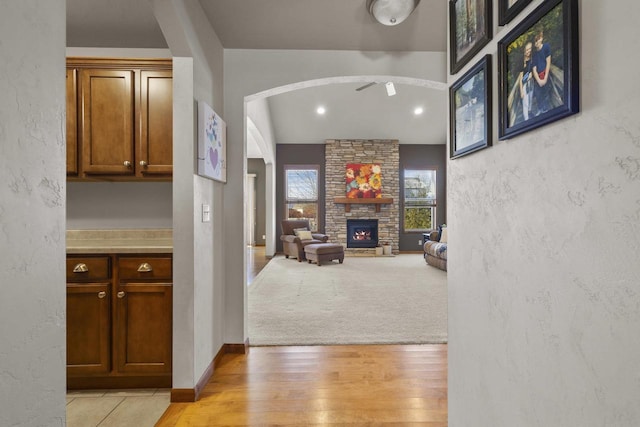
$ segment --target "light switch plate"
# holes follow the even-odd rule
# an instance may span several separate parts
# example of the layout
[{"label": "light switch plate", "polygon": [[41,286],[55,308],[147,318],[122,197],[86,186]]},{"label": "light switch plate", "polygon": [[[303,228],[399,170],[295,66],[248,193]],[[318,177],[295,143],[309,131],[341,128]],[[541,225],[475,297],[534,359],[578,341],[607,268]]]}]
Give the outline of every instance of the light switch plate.
[{"label": "light switch plate", "polygon": [[210,206],[207,204],[203,204],[202,207],[202,222],[210,222]]}]

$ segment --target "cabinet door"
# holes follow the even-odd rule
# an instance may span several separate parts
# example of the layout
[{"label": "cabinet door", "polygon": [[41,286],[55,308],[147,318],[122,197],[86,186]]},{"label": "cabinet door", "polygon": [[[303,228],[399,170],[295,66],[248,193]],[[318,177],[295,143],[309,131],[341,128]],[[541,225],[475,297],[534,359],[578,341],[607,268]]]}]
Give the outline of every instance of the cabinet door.
[{"label": "cabinet door", "polygon": [[168,283],[125,283],[118,286],[116,305],[115,339],[117,343],[115,351],[116,357],[117,371],[121,373],[171,373],[172,337],[172,285]]},{"label": "cabinet door", "polygon": [[172,171],[172,155],[173,145],[172,122],[173,101],[172,92],[172,71],[141,71],[140,104],[141,112],[140,123],[141,127],[137,161],[138,176],[151,175],[170,175]]},{"label": "cabinet door", "polygon": [[73,376],[101,373],[107,373],[111,370],[110,361],[111,354],[110,337],[111,325],[110,306],[110,283],[67,284],[67,374]]},{"label": "cabinet door", "polygon": [[77,132],[77,76],[75,69],[66,69],[66,127],[67,155],[66,159],[67,167],[67,175],[78,175],[78,153],[77,149],[78,145]]},{"label": "cabinet door", "polygon": [[82,169],[85,174],[114,175],[134,175],[134,104],[135,100],[134,85],[134,72],[127,70],[111,70],[83,69],[81,73],[81,103]]}]

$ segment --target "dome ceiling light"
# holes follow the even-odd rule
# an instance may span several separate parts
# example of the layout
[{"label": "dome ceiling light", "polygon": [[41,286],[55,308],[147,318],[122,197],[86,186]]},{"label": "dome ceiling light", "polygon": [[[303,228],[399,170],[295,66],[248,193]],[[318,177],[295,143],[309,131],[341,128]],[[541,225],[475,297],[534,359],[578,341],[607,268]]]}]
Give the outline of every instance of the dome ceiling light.
[{"label": "dome ceiling light", "polygon": [[404,21],[413,11],[417,6],[421,0],[367,0],[367,9],[372,16],[379,22],[384,25],[391,26],[397,25]]}]

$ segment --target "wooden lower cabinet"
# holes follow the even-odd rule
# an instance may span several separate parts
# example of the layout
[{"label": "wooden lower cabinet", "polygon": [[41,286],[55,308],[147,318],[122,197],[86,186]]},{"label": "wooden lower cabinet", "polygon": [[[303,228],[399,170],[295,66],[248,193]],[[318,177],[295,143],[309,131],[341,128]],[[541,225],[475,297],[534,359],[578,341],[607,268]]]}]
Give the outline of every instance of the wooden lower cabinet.
[{"label": "wooden lower cabinet", "polygon": [[105,374],[109,372],[111,367],[110,361],[111,336],[110,283],[68,283],[67,288],[67,370],[69,374],[78,375]]},{"label": "wooden lower cabinet", "polygon": [[[170,255],[133,256],[113,254],[108,256],[68,256],[67,261],[67,381],[68,389],[171,387],[172,347],[172,259]],[[100,269],[108,266],[105,273]],[[79,269],[88,271],[72,272]]]}]

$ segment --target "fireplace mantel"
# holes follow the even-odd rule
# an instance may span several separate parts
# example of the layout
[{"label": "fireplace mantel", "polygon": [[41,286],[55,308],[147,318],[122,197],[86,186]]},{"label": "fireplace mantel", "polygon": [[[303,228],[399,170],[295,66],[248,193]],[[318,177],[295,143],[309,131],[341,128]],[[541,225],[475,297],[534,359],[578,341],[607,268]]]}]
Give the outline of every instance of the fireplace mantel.
[{"label": "fireplace mantel", "polygon": [[376,212],[380,212],[380,206],[383,204],[393,204],[393,198],[356,198],[338,197],[334,197],[334,203],[339,204],[345,204],[345,212],[350,212],[350,204],[370,204],[375,205]]}]

